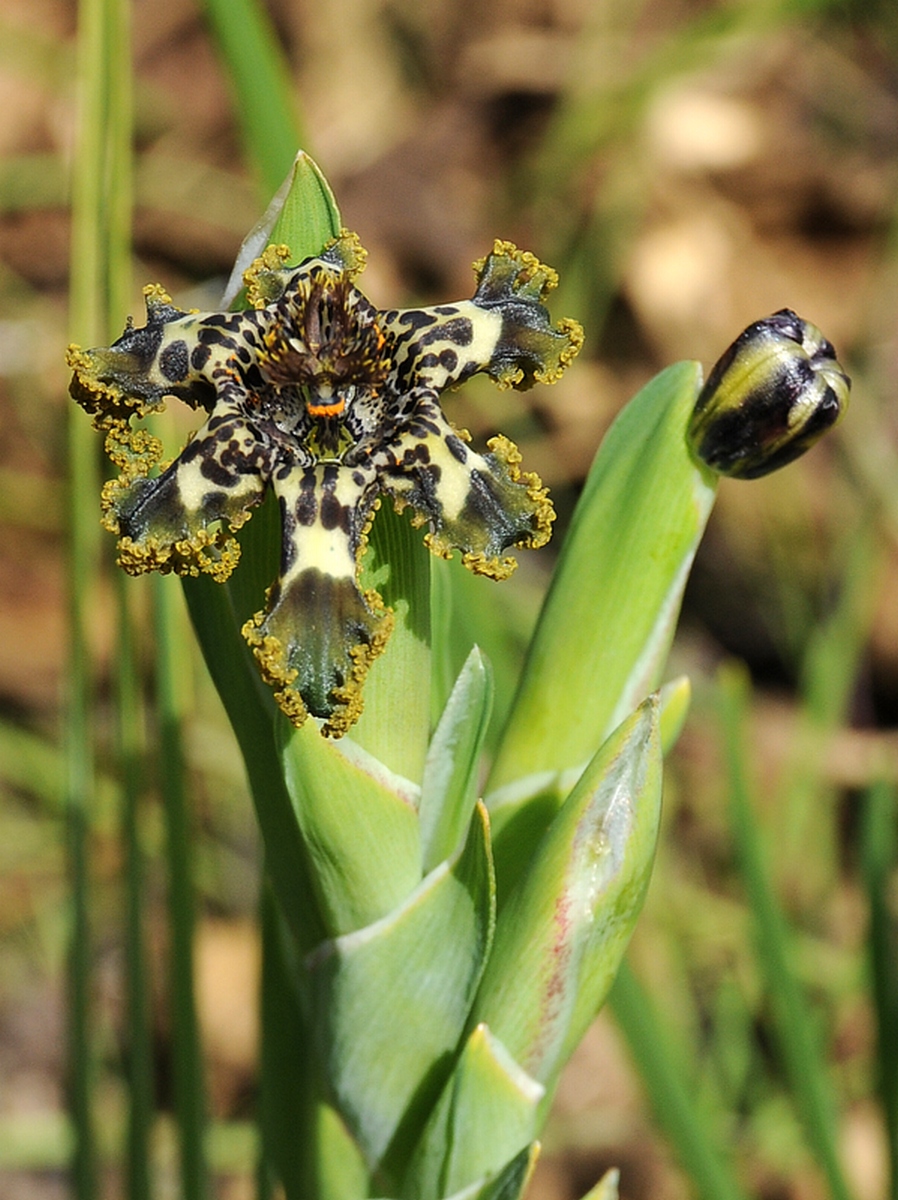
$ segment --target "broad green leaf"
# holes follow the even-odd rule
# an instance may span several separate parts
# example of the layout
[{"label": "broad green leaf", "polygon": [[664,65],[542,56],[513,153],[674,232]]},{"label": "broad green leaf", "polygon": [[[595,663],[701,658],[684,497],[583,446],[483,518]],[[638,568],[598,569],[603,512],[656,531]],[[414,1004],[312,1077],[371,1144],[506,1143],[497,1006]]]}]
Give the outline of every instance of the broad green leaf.
[{"label": "broad green leaf", "polygon": [[694,462],[685,443],[685,432],[701,382],[700,365],[686,361],[670,367],[645,386],[617,418],[601,446],[578,504],[529,650],[519,688],[491,776],[493,789],[536,771],[571,768],[587,761],[601,742],[658,682],[671,640],[686,578],[715,496],[715,484],[710,474]]},{"label": "broad green leaf", "polygon": [[428,871],[455,852],[466,833],[477,797],[479,757],[489,719],[492,696],[492,682],[489,664],[474,646],[456,682],[431,741],[425,764],[419,812],[424,872]]},{"label": "broad green leaf", "polygon": [[299,150],[289,172],[260,220],[242,242],[223,297],[223,304],[229,307],[241,292],[244,272],[269,244],[285,244],[290,247],[292,260],[296,262],[320,252],[330,240],[340,234],[341,216],[331,188],[317,165],[304,151]]},{"label": "broad green leaf", "polygon": [[364,686],[365,709],[352,731],[352,738],[397,773],[417,783],[421,783],[430,730],[430,556],[420,530],[412,526],[409,513],[397,514],[389,503],[384,503],[376,515],[362,566],[362,588],[375,587],[393,613],[394,628],[385,651],[372,665]]},{"label": "broad green leaf", "polygon": [[[492,845],[497,880],[499,909],[527,869],[536,848],[555,815],[583,772],[586,763],[563,771],[548,771],[524,777],[486,796],[485,801],[490,812]],[[660,734],[662,753],[666,755],[676,742],[687,714],[691,693],[689,679],[680,677],[660,689]]]},{"label": "broad green leaf", "polygon": [[531,1143],[536,1131],[537,1109],[546,1090],[522,1070],[485,1025],[475,1026],[429,1119],[423,1135],[413,1155],[402,1191],[407,1200],[436,1200],[494,1172]]},{"label": "broad green leaf", "polygon": [[606,997],[640,911],[651,871],[660,816],[661,770],[657,696],[650,697],[615,731],[589,765],[539,845],[528,872],[505,905],[498,922],[493,951],[471,1019],[485,1022],[522,1067],[550,1090],[562,1066]]},{"label": "broad green leaf", "polygon": [[377,923],[323,945],[309,959],[316,1039],[336,1103],[373,1168],[387,1157],[403,1164],[449,1071],[489,949],[494,917],[494,886],[485,810],[480,805],[468,839],[457,858],[436,868],[401,907]]},{"label": "broad green leaf", "polygon": [[417,789],[389,773],[379,762],[357,747],[352,757],[353,743],[346,738],[342,748],[322,736],[311,719],[298,730],[281,721],[278,727],[283,737],[282,758],[284,777],[311,866],[312,883],[327,932],[332,938],[360,929],[385,916],[405,900],[421,880],[421,854],[416,807]]},{"label": "broad green leaf", "polygon": [[521,1200],[529,1182],[539,1153],[539,1143],[535,1142],[518,1154],[495,1175],[483,1178],[450,1196],[446,1196],[444,1200]]}]

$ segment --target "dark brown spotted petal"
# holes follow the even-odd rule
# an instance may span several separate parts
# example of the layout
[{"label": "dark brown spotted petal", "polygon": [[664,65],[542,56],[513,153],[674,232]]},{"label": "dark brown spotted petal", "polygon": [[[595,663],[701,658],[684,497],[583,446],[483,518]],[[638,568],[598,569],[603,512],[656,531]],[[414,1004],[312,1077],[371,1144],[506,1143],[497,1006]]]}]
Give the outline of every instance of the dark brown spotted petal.
[{"label": "dark brown spotted petal", "polygon": [[477,454],[442,415],[434,397],[422,396],[405,432],[395,437],[390,446],[391,464],[386,464],[382,487],[400,503],[413,506],[421,523],[430,525],[426,541],[431,551],[445,558],[460,550],[465,566],[477,573],[505,579],[516,566],[515,560],[504,553],[511,547],[536,547],[547,542],[555,514],[545,488],[535,474],[520,471],[520,453],[507,438],[492,438],[487,455]]},{"label": "dark brown spotted petal", "polygon": [[243,629],[267,682],[275,688],[279,704],[297,725],[309,714],[328,719],[326,731],[338,736],[356,720],[362,708],[361,686],[370,664],[385,647],[392,623],[376,592],[362,592],[358,583],[359,564],[376,495],[375,474],[344,468],[333,463],[276,472],[273,483],[280,502],[283,525],[283,552],[280,578],[270,593],[268,611],[257,613]]},{"label": "dark brown spotted petal", "polygon": [[188,574],[204,571],[223,581],[236,564],[240,549],[228,531],[239,527],[262,498],[276,449],[245,422],[240,413],[218,407],[176,460],[159,477],[111,481],[104,491],[105,524],[119,536],[120,565],[134,575],[154,569]]}]

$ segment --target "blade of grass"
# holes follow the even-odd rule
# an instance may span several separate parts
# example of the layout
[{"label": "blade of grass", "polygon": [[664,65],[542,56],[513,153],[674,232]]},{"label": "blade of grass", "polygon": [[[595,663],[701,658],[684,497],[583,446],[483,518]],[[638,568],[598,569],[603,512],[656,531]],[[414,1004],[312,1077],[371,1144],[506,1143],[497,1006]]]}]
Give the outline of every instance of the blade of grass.
[{"label": "blade of grass", "polygon": [[898,1200],[898,926],[888,897],[898,859],[898,792],[893,784],[879,782],[868,791],[864,800],[861,839],[862,865],[870,912],[867,944],[877,1031],[877,1051],[876,1055],[877,1085],[885,1121],[889,1158],[889,1200]]},{"label": "blade of grass", "polygon": [[809,1145],[819,1162],[835,1200],[849,1200],[850,1192],[838,1159],[836,1129],[836,1106],[822,1048],[815,1033],[815,1024],[791,964],[794,960],[792,941],[784,916],[772,888],[765,853],[751,801],[743,740],[747,717],[748,685],[744,669],[734,666],[722,670],[720,678],[721,712],[728,779],[730,820],[738,863],[756,928],[758,955],[767,982],[782,1058]]},{"label": "blade of grass", "polygon": [[625,1035],[641,1076],[646,1085],[657,1120],[667,1134],[682,1165],[689,1175],[701,1200],[745,1200],[745,1195],[715,1143],[704,1113],[700,1112],[684,1086],[686,1056],[675,1043],[669,1031],[663,1028],[661,1018],[644,989],[625,961],[619,971],[609,996],[614,1015]]},{"label": "blade of grass", "polygon": [[873,513],[865,511],[847,527],[834,554],[840,586],[836,604],[826,620],[817,624],[808,640],[802,665],[802,714],[794,755],[781,792],[779,810],[783,815],[782,836],[778,839],[776,865],[802,862],[802,869],[793,885],[808,907],[818,904],[838,870],[838,832],[834,814],[835,804],[833,789],[826,778],[826,756],[819,752],[846,717],[867,645],[878,593],[877,584],[881,561],[876,524]]},{"label": "blade of grass", "polygon": [[[151,1194],[150,1147],[153,1119],[153,1074],[150,987],[143,920],[144,901],[142,852],[139,821],[140,802],[143,789],[140,685],[136,659],[132,607],[133,583],[117,571],[117,651],[114,664],[117,723],[117,752],[121,777],[122,838],[125,858],[125,982],[128,1029],[127,1078],[129,1103],[125,1170],[128,1200],[149,1200]],[[127,312],[131,283],[131,221],[133,201],[133,168],[132,147],[133,105],[130,42],[130,5],[122,0],[109,0],[106,13],[106,33],[110,100],[106,117],[111,168],[109,193],[106,198],[108,306],[108,332],[113,335]]]},{"label": "blade of grass", "polygon": [[195,917],[191,824],[186,803],[184,759],[181,728],[184,714],[183,666],[186,648],[180,644],[174,582],[154,574],[152,581],[153,611],[157,647],[156,664],[160,751],[160,779],[166,825],[169,878],[169,907],[171,1022],[174,1064],[175,1106],[179,1138],[182,1200],[203,1200],[207,1192],[207,1168],[204,1147],[205,1125],[205,1099],[199,1029],[193,985],[193,944]]},{"label": "blade of grass", "polygon": [[266,11],[254,0],[205,0],[203,6],[233,87],[247,155],[254,165],[265,195],[272,194],[284,178],[298,149],[305,141],[294,96],[288,65]]},{"label": "blade of grass", "polygon": [[129,581],[120,573],[117,578],[118,610],[119,621],[116,670],[117,748],[122,780],[122,838],[125,862],[125,980],[127,1023],[127,1076],[129,1103],[126,1161],[127,1200],[150,1200],[150,1139],[153,1115],[153,1075],[149,977],[146,957],[144,923],[143,853],[139,828],[139,813],[143,784],[139,684],[135,659]]},{"label": "blade of grass", "polygon": [[[90,1012],[89,842],[94,783],[92,740],[92,703],[87,627],[94,581],[99,573],[99,534],[94,508],[98,480],[96,440],[87,423],[71,412],[68,441],[69,521],[69,612],[70,658],[68,674],[66,801],[72,897],[72,924],[68,981],[69,1055],[69,1100],[75,1135],[72,1169],[74,1195],[81,1200],[92,1200],[96,1193],[96,1154],[92,1115],[92,1080]],[[103,343],[109,333],[113,305],[121,302],[123,269],[127,261],[130,196],[130,98],[128,64],[121,62],[127,17],[122,0],[82,0],[78,14],[78,141],[73,175],[70,316],[71,338],[91,344]]]}]

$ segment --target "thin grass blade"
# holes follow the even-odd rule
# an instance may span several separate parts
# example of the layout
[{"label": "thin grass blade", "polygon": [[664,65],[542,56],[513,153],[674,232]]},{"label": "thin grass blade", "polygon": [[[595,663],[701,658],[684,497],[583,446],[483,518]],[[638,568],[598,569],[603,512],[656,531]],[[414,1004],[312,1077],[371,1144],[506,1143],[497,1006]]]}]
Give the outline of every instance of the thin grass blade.
[{"label": "thin grass blade", "polygon": [[156,668],[160,755],[159,769],[167,842],[169,925],[169,958],[175,1106],[179,1142],[182,1200],[203,1200],[208,1190],[208,1170],[205,1153],[206,1105],[201,1042],[194,987],[193,952],[196,901],[193,874],[193,832],[187,804],[182,728],[185,712],[183,670],[186,647],[179,636],[179,612],[175,607],[178,596],[173,580],[154,575],[152,580],[154,624],[157,648]]},{"label": "thin grass blade", "polygon": [[701,1200],[748,1200],[716,1144],[705,1115],[699,1111],[684,1085],[686,1054],[681,1048],[675,1046],[669,1031],[664,1030],[661,1017],[625,961],[619,971],[608,1000],[623,1031],[647,1089],[656,1118],[666,1133],[681,1163],[688,1174]]},{"label": "thin grass blade", "polygon": [[898,860],[898,796],[894,785],[882,782],[873,786],[864,797],[861,843],[863,876],[870,911],[867,944],[877,1031],[876,1073],[878,1090],[885,1122],[889,1159],[889,1200],[898,1199],[898,928],[890,895]]},{"label": "thin grass blade", "polygon": [[804,1124],[806,1138],[825,1175],[834,1200],[849,1200],[850,1192],[839,1160],[836,1129],[836,1104],[823,1049],[815,1033],[815,1023],[791,964],[795,961],[790,932],[771,885],[765,854],[751,800],[743,741],[747,712],[748,685],[744,671],[734,666],[721,672],[720,684],[723,733],[727,767],[731,826],[740,870],[755,923],[758,953],[770,996],[781,1053],[795,1103]]},{"label": "thin grass blade", "polygon": [[204,0],[203,6],[219,47],[234,93],[248,158],[254,163],[264,192],[270,195],[279,185],[287,172],[299,146],[305,143],[288,65],[267,12],[256,0]]}]

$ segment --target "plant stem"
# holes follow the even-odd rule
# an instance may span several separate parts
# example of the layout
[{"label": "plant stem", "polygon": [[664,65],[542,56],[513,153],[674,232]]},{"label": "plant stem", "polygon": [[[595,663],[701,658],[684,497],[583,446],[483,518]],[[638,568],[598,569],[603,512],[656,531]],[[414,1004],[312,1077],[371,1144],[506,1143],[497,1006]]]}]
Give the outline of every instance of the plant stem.
[{"label": "plant stem", "polygon": [[171,581],[157,576],[152,577],[157,655],[157,674],[160,747],[160,772],[167,832],[167,858],[169,869],[170,983],[172,1001],[171,1024],[174,1060],[175,1100],[180,1146],[182,1200],[203,1200],[207,1191],[207,1171],[204,1147],[205,1101],[199,1028],[193,987],[193,949],[195,914],[192,857],[193,840],[184,787],[184,760],[181,725],[184,712],[182,675],[185,652],[177,635],[176,591]]}]

